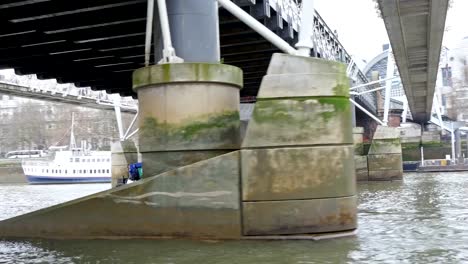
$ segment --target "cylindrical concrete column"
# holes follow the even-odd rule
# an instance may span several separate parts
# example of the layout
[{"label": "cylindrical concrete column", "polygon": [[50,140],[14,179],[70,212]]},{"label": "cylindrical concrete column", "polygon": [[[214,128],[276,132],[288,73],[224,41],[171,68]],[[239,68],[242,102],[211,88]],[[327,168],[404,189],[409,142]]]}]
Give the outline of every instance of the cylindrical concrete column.
[{"label": "cylindrical concrete column", "polygon": [[242,86],[242,72],[239,68],[221,64],[183,63],[179,64],[172,64],[156,65],[136,70],[133,76],[133,88],[138,93],[139,103],[139,149],[141,153],[145,178],[182,166],[223,154],[239,148],[239,129],[240,125],[239,112],[239,90]]},{"label": "cylindrical concrete column", "polygon": [[[209,62],[218,63],[220,60],[220,49],[219,32],[218,9],[217,0],[169,0],[167,5],[171,35],[173,43],[177,56],[182,58],[186,62]],[[159,49],[162,47],[155,47]]]},{"label": "cylindrical concrete column", "polygon": [[320,59],[279,54],[274,54],[269,66],[267,74],[263,79],[252,116],[242,146],[241,157],[243,235],[272,235],[317,233],[352,230],[356,227],[356,198],[353,137],[352,132],[351,108],[349,100],[349,80],[346,75],[346,65],[339,63]]}]

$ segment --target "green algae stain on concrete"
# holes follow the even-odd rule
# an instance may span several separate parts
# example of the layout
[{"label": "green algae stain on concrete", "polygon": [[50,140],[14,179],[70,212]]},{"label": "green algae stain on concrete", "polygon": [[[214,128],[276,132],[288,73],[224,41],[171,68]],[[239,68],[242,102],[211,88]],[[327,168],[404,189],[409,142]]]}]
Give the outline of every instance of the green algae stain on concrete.
[{"label": "green algae stain on concrete", "polygon": [[243,144],[244,147],[279,145],[309,144],[332,143],[353,143],[352,133],[351,114],[348,98],[342,97],[300,97],[298,98],[289,98],[269,100],[262,99],[257,101]]},{"label": "green algae stain on concrete", "polygon": [[337,84],[334,88],[333,86],[333,91],[336,96],[345,96],[345,97],[349,96],[349,89],[350,89],[349,85],[339,84]]},{"label": "green algae stain on concrete", "polygon": [[322,113],[322,116],[325,122],[328,122],[331,118],[335,117],[337,113],[348,112],[350,113],[350,103],[348,99],[347,98],[333,97],[322,97],[324,98],[319,98],[318,101],[321,105],[332,105],[334,109],[334,111],[326,111]]},{"label": "green algae stain on concrete", "polygon": [[153,151],[157,150],[180,149],[201,149],[210,148],[214,146],[221,148],[235,149],[239,147],[239,136],[240,120],[238,111],[226,111],[221,113],[208,115],[200,117],[188,119],[180,124],[170,124],[159,121],[153,117],[149,117],[145,118],[141,127],[140,148]]},{"label": "green algae stain on concrete", "polygon": [[226,112],[221,115],[210,118],[205,121],[207,122],[197,122],[191,123],[187,125],[182,128],[182,134],[184,139],[191,140],[206,132],[206,131],[213,130],[217,131],[222,130],[226,128],[234,127],[238,129],[240,125],[240,118],[239,114],[236,110],[235,112]]}]

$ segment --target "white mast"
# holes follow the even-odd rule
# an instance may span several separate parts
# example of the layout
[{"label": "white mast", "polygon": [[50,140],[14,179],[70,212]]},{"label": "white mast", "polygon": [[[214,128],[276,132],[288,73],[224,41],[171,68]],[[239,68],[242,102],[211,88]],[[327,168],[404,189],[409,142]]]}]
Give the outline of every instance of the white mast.
[{"label": "white mast", "polygon": [[74,149],[75,147],[76,149],[76,143],[74,135],[74,112],[72,112],[72,122],[71,126],[70,141],[70,150]]}]

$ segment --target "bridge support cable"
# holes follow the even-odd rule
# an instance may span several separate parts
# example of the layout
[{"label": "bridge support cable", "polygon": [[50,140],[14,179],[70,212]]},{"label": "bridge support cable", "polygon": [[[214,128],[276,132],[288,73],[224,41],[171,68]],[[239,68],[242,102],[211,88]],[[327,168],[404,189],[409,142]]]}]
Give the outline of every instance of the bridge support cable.
[{"label": "bridge support cable", "polygon": [[[385,91],[384,112],[383,121],[386,125],[388,122],[388,118],[390,105],[390,101],[392,85],[392,80],[390,79],[386,81],[385,87]],[[392,78],[394,75],[395,67],[393,55],[393,54],[390,48],[387,54],[387,68],[386,77]]]},{"label": "bridge support cable", "polygon": [[[172,44],[171,34],[170,29],[168,16],[166,2],[165,0],[157,0],[161,29],[163,41],[163,56],[162,60],[158,62],[159,64],[168,63],[180,63],[185,61],[181,58],[177,57],[175,49]],[[147,35],[147,39],[151,44],[152,31]],[[148,9],[148,15],[149,15],[150,11]],[[152,17],[151,19],[151,25],[152,23]],[[148,8],[150,8],[148,3]],[[148,34],[148,29],[146,33]],[[152,1],[154,0],[147,0]]]},{"label": "bridge support cable", "polygon": [[122,121],[122,117],[120,109],[120,96],[116,94],[113,95],[114,108],[116,116],[117,125],[119,134],[119,138],[121,139],[124,137],[123,130]]},{"label": "bridge support cable", "polygon": [[251,16],[235,4],[229,0],[218,0],[218,3],[229,12],[247,25],[274,45],[281,50],[286,53],[292,55],[301,55],[296,49],[292,47],[285,41]]},{"label": "bridge support cable", "polygon": [[[352,103],[370,117],[375,120],[380,124],[384,126],[388,126],[388,116],[390,100],[391,98],[392,80],[398,78],[397,76],[393,76],[393,72],[391,75],[392,77],[387,78],[369,82],[364,84],[357,85],[350,88],[350,95],[358,96],[378,91],[385,89],[387,107],[385,109],[384,115],[384,119],[381,120],[356,102],[354,100],[350,99]],[[364,89],[369,86],[379,84],[385,82],[385,86],[380,86],[372,89],[363,91],[358,90]],[[385,119],[385,112],[387,116],[387,121]],[[406,120],[406,117],[403,119]],[[406,110],[405,116],[407,112]],[[388,98],[388,104],[387,102]],[[404,105],[404,100],[403,103]]]},{"label": "bridge support cable", "polygon": [[387,125],[383,122],[377,117],[368,111],[363,107],[356,102],[352,99],[351,98],[349,99],[351,103],[357,107],[366,114],[370,117],[376,121],[380,124],[384,126],[386,126]]},{"label": "bridge support cable", "polygon": [[314,16],[315,12],[314,7],[314,0],[303,0],[301,10],[302,8],[301,15],[301,22],[299,30],[298,41],[296,45],[295,45],[298,50],[297,53],[302,56],[306,56],[309,57],[311,50],[314,46],[313,40],[314,24]]},{"label": "bridge support cable", "polygon": [[406,100],[404,100],[403,103],[402,121],[404,123],[406,123],[408,111],[408,101]]},{"label": "bridge support cable", "polygon": [[151,45],[152,34],[153,28],[154,8],[154,0],[147,0],[147,17],[146,24],[145,45],[145,67],[149,66],[150,61]]},{"label": "bridge support cable", "polygon": [[139,113],[138,111],[132,120],[124,135],[123,134],[123,138],[121,138],[121,141],[126,140],[132,136],[136,133],[137,130],[138,132],[138,128],[129,135],[130,131],[133,127],[139,115]]}]

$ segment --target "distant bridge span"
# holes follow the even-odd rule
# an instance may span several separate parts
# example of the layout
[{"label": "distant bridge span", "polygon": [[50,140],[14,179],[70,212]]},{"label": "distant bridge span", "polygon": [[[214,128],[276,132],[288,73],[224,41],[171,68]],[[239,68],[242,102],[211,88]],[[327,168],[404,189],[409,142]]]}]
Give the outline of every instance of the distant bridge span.
[{"label": "distant bridge span", "polygon": [[414,120],[418,122],[426,122],[430,120],[437,73],[448,5],[449,0],[378,0],[379,8],[383,17],[403,85]]},{"label": "distant bridge span", "polygon": [[[36,89],[29,87],[6,82],[0,82],[0,93],[3,94],[14,96],[27,98],[41,100],[45,100],[60,103],[65,103],[80,106],[98,109],[110,110],[114,110],[114,101],[107,99],[101,99],[88,96],[79,95],[75,94],[68,94],[60,91],[46,90],[42,90]],[[124,112],[134,113],[138,112],[137,111],[136,107],[131,106],[123,104],[120,104],[120,110]]]}]

